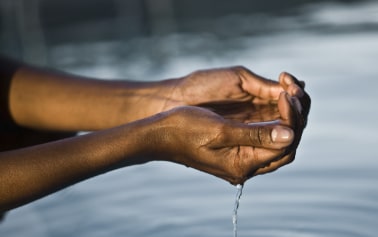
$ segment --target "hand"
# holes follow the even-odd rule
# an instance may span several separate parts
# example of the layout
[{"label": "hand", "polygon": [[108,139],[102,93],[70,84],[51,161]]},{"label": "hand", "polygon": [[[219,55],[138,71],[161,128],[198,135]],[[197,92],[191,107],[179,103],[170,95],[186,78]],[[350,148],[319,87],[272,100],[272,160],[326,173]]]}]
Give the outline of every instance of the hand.
[{"label": "hand", "polygon": [[[309,96],[304,89],[305,85],[304,81],[300,81],[293,76],[285,72],[284,72],[279,75],[279,85],[287,92],[286,96],[292,108],[288,110],[287,106],[280,99],[278,105],[273,103],[265,104],[253,104],[247,102],[243,103],[229,104],[207,104],[206,107],[222,115],[223,117],[245,123],[270,121],[272,120],[281,119],[283,123],[294,129],[295,135],[295,139],[292,145],[287,149],[287,153],[282,160],[278,160],[271,166],[267,166],[263,169],[260,169],[256,171],[255,175],[273,171],[275,169],[281,166],[280,164],[287,164],[294,160],[297,147],[298,147],[304,129],[307,123],[307,118],[310,110],[311,100]],[[282,117],[279,111],[279,106],[281,111],[289,111],[286,117]]]},{"label": "hand", "polygon": [[154,129],[149,129],[146,151],[151,152],[146,155],[153,155],[159,159],[171,161],[195,168],[226,180],[233,184],[243,183],[254,175],[270,172],[292,161],[292,151],[287,149],[295,138],[291,126],[296,126],[295,116],[291,116],[295,110],[294,106],[290,103],[288,93],[282,92],[279,98],[278,108],[282,118],[266,123],[258,123],[246,124],[226,119],[215,113],[203,108],[193,107],[180,107],[160,114],[151,118]]},{"label": "hand", "polygon": [[278,83],[264,78],[253,73],[244,67],[239,66],[237,67],[224,68],[196,71],[182,78],[178,81],[174,95],[176,97],[186,105],[192,105],[199,106],[199,105],[236,103],[245,102],[249,102],[256,105],[261,104],[277,103],[278,98],[283,89],[282,85]]},{"label": "hand", "polygon": [[[155,83],[140,84],[141,88],[131,93],[135,98],[129,103],[123,116],[117,116],[124,118],[124,122],[128,122],[143,118],[181,106],[196,106],[205,107],[213,110],[218,108],[224,112],[224,108],[233,110],[234,104],[243,103],[250,105],[249,110],[259,110],[261,105],[276,104],[280,93],[284,91],[283,86],[277,82],[266,79],[251,72],[242,66],[237,67],[223,68],[203,70],[196,71],[186,76],[176,79],[166,80]],[[134,88],[139,86],[133,86]]]},{"label": "hand", "polygon": [[[281,119],[282,123],[294,129],[295,136],[295,140],[291,146],[287,148],[281,159],[277,159],[273,161],[265,166],[251,172],[250,176],[262,174],[273,171],[278,168],[293,161],[304,129],[307,123],[307,118],[310,108],[311,101],[309,96],[304,90],[304,82],[298,80],[293,76],[284,72],[279,75],[279,83],[268,80],[256,75],[242,67],[228,68],[198,71],[193,73],[188,76],[183,78],[177,87],[184,101],[190,105],[198,105],[210,109],[226,118],[246,123],[251,122],[257,122]],[[280,111],[287,111],[284,116],[280,115],[278,107],[281,107]],[[281,94],[285,90],[288,94]],[[288,100],[288,104],[283,102]],[[280,98],[283,96],[287,98]]]}]

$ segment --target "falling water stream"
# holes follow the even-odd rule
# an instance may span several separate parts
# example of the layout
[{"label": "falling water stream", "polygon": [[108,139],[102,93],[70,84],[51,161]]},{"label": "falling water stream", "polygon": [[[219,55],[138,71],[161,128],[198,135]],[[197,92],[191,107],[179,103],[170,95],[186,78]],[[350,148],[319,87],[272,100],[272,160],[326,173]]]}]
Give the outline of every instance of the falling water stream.
[{"label": "falling water stream", "polygon": [[236,184],[237,191],[235,201],[234,207],[232,220],[233,224],[233,236],[236,237],[237,237],[237,213],[239,205],[240,198],[242,194],[243,185],[239,184],[237,186]]}]

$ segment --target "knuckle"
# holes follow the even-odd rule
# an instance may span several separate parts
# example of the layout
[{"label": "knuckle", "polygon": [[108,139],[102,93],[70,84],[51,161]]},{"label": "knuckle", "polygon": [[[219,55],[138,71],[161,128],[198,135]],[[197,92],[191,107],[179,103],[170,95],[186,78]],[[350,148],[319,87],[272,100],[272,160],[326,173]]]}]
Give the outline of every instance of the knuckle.
[{"label": "knuckle", "polygon": [[265,127],[257,127],[255,128],[250,130],[249,136],[250,136],[251,143],[259,146],[268,145],[272,143],[272,142],[270,134],[270,129]]},{"label": "knuckle", "polygon": [[250,75],[253,74],[249,69],[244,66],[240,65],[235,66],[231,67],[232,72],[233,71],[240,76],[246,75]]},{"label": "knuckle", "polygon": [[261,141],[259,133],[260,133],[259,128],[254,128],[249,131],[249,138],[252,144],[255,145],[261,145]]},{"label": "knuckle", "polygon": [[245,66],[239,65],[235,65],[237,66],[233,66],[232,69],[236,71],[248,71],[248,70]]},{"label": "knuckle", "polygon": [[220,142],[218,143],[224,144],[228,144],[231,138],[230,137],[228,134],[228,129],[226,125],[225,124],[221,124],[215,127],[216,135],[216,139]]}]

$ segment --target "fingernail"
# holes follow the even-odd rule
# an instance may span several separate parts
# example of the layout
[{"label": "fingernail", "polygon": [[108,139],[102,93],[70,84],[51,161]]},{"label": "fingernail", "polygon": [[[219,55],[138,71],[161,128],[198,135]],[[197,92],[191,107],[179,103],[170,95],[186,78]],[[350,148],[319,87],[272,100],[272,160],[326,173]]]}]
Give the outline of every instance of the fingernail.
[{"label": "fingernail", "polygon": [[272,141],[275,142],[288,142],[292,141],[293,137],[293,131],[289,128],[281,126],[274,128],[271,133]]},{"label": "fingernail", "polygon": [[292,80],[288,74],[286,73],[285,72],[284,81],[286,84],[287,86],[288,84],[288,86],[292,84]]}]

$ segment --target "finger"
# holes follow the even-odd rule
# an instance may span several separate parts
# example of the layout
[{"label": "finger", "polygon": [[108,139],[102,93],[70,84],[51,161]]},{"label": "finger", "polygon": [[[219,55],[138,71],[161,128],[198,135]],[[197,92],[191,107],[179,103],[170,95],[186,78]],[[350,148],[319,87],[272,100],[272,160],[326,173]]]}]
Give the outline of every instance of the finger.
[{"label": "finger", "polygon": [[283,90],[282,86],[277,82],[267,79],[254,73],[243,67],[234,67],[233,70],[237,73],[241,80],[241,88],[256,98],[256,103],[259,100],[264,101],[268,101],[277,100],[280,94]]},{"label": "finger", "polygon": [[279,77],[280,84],[282,82],[287,85],[294,84],[298,85],[301,89],[304,89],[305,84],[304,81],[301,81],[296,78],[296,77],[291,74],[287,72],[282,72]]},{"label": "finger", "polygon": [[272,149],[261,148],[253,147],[240,147],[238,154],[241,157],[243,157],[242,161],[242,165],[247,171],[254,170],[264,167],[277,160],[285,155],[285,149],[276,150]]},{"label": "finger", "polygon": [[307,120],[307,117],[310,109],[311,101],[311,100],[308,94],[304,91],[305,83],[302,81],[300,81],[290,74],[285,72],[282,72],[279,77],[279,81],[282,86],[291,96],[295,96],[299,99],[302,106],[303,110],[302,114],[304,115],[304,119]]},{"label": "finger", "polygon": [[299,113],[298,108],[296,108],[296,106],[301,103],[295,101],[299,100],[295,97],[291,97],[285,92],[283,92],[280,96],[278,103],[278,108],[281,115],[282,120],[282,124],[283,124],[293,129],[295,136],[294,140],[289,148],[290,150],[294,150],[299,144],[303,130],[305,126],[306,122],[303,116]]},{"label": "finger", "polygon": [[303,81],[299,81],[300,84],[303,89],[305,89],[305,82]]},{"label": "finger", "polygon": [[294,132],[290,128],[285,126],[277,125],[277,120],[272,122],[266,122],[246,124],[238,123],[234,123],[225,130],[221,139],[221,143],[223,147],[230,146],[248,146],[265,148],[270,149],[280,149],[284,148],[288,146],[293,142],[294,136]]},{"label": "finger", "polygon": [[260,168],[255,171],[251,177],[254,176],[268,173],[272,172],[283,166],[288,164],[294,161],[295,157],[295,152],[293,152],[289,154],[278,160],[272,162],[263,167]]},{"label": "finger", "polygon": [[283,124],[290,126],[293,126],[293,120],[292,122],[294,115],[293,117],[294,112],[292,106],[293,108],[290,95],[286,92],[282,92],[280,95],[278,102],[278,110],[280,114]]},{"label": "finger", "polygon": [[307,121],[307,117],[308,111],[307,111],[303,108],[302,104],[298,98],[296,97],[291,97],[288,93],[284,92],[283,93],[282,92],[278,101],[278,108],[283,124],[284,124],[294,129],[303,129],[306,125]]},{"label": "finger", "polygon": [[279,80],[280,84],[284,89],[286,91],[292,96],[303,97],[304,93],[304,87],[302,87],[302,85],[295,77],[290,74],[286,72],[282,72],[279,76]]},{"label": "finger", "polygon": [[308,115],[310,110],[311,104],[311,99],[307,93],[305,93],[303,97],[299,98],[298,99],[302,107],[301,115],[302,115],[304,121],[306,126]]},{"label": "finger", "polygon": [[241,147],[238,151],[238,155],[239,159],[238,163],[240,167],[240,171],[239,173],[243,178],[243,182],[253,176],[254,176],[256,171],[271,164],[273,162],[277,161],[278,158],[282,157],[285,151],[284,149],[280,150],[271,150],[263,148],[245,147]]},{"label": "finger", "polygon": [[302,115],[301,117],[301,112],[303,109],[299,100],[297,97],[291,97],[288,93],[284,92],[283,91],[280,96],[278,103],[278,108],[283,124],[284,124],[294,129],[297,129],[301,127],[299,122],[303,121]]}]

